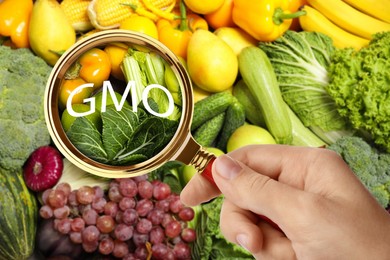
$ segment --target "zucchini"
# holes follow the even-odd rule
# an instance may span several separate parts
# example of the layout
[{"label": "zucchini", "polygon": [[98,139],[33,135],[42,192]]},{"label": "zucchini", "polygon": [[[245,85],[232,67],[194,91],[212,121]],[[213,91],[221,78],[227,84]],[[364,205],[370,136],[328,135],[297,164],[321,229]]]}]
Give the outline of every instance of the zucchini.
[{"label": "zucchini", "polygon": [[225,119],[220,133],[217,139],[216,146],[216,147],[225,152],[226,152],[226,148],[228,140],[233,132],[239,127],[243,125],[244,124],[246,119],[245,116],[245,110],[243,105],[235,98],[234,97],[233,101],[229,107],[227,108],[226,113]]},{"label": "zucchini", "polygon": [[222,112],[209,120],[203,124],[203,125],[196,129],[193,136],[196,141],[201,145],[205,147],[210,147],[216,139],[221,130],[224,123],[225,117],[226,112]]},{"label": "zucchini", "polygon": [[191,131],[193,131],[209,120],[221,113],[225,111],[232,102],[234,96],[229,92],[225,91],[223,92],[219,92],[211,95],[199,101],[194,104],[194,110],[192,122],[191,127]]},{"label": "zucchini", "polygon": [[267,129],[273,136],[276,142],[282,144],[291,144],[293,138],[292,135],[292,124],[280,90],[274,70],[270,61],[265,52],[259,48],[254,46],[250,46],[243,49],[238,56],[239,66],[240,73],[245,83],[248,87],[253,96],[260,111],[264,118]]},{"label": "zucchini", "polygon": [[243,106],[244,107],[246,120],[252,124],[263,127],[265,127],[264,117],[263,116],[256,105],[255,100],[253,96],[243,80],[241,79],[234,85],[233,90],[233,95]]},{"label": "zucchini", "polygon": [[35,236],[37,227],[38,209],[36,198],[32,192],[26,186],[23,178],[22,171],[18,172],[13,172],[0,169],[0,224],[0,259],[10,259],[14,260],[21,259],[26,259],[33,254],[35,241]]}]

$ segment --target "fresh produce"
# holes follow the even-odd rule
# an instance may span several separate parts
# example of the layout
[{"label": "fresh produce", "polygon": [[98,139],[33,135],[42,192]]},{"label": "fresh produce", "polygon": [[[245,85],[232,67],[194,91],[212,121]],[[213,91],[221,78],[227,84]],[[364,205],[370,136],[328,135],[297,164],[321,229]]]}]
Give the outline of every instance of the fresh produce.
[{"label": "fresh produce", "polygon": [[[76,88],[87,83],[86,81],[79,77],[75,77],[77,78],[64,79],[61,83],[60,88],[59,100],[59,105],[60,109],[64,109],[67,107],[67,103],[70,96],[72,92],[74,92]],[[92,88],[83,88],[75,94],[72,97],[71,101],[70,101],[72,105],[76,104],[80,104],[84,102],[84,99],[90,97],[92,93]]]},{"label": "fresh produce", "polygon": [[187,59],[188,73],[195,84],[199,87],[210,92],[220,92],[232,87],[237,77],[238,71],[238,65],[237,58],[233,50],[222,40],[217,36],[211,32],[206,30],[196,30],[193,34],[188,44],[187,55]]},{"label": "fresh produce", "polygon": [[54,147],[50,146],[41,146],[34,151],[30,156],[26,162],[23,167],[23,176],[27,187],[33,191],[38,192],[51,188],[58,182],[62,174],[63,169],[63,165],[62,156],[58,150]]},{"label": "fresh produce", "polygon": [[390,102],[389,93],[389,76],[390,56],[390,32],[383,32],[375,35],[368,46],[358,51],[351,49],[340,49],[333,55],[331,64],[329,68],[329,74],[330,82],[326,89],[329,95],[335,100],[339,114],[348,119],[355,129],[367,131],[376,144],[389,152],[390,148],[389,137],[390,139],[390,119],[389,106]]},{"label": "fresh produce", "polygon": [[0,220],[1,224],[0,231],[0,259],[26,259],[33,253],[34,249],[38,210],[36,200],[34,196],[26,186],[24,182],[21,168],[13,171],[5,170],[0,168]]},{"label": "fresh produce", "polygon": [[76,39],[76,33],[60,6],[59,2],[55,0],[36,0],[34,4],[31,15],[29,30],[29,39],[31,48],[35,54],[44,59],[48,64],[53,66],[57,61],[62,53],[75,43]]},{"label": "fresh produce", "polygon": [[260,144],[275,144],[276,142],[274,138],[269,131],[261,127],[249,124],[244,124],[236,129],[231,135],[228,139],[226,149],[228,153],[239,148],[247,145]]},{"label": "fresh produce", "polygon": [[324,34],[313,32],[301,32],[287,31],[282,37],[271,43],[260,43],[259,46],[267,55],[270,60],[276,75],[282,95],[284,100],[290,107],[307,128],[308,127],[327,143],[331,143],[341,136],[354,134],[346,119],[337,112],[336,104],[326,90],[329,80],[328,68],[331,62],[331,57],[334,53],[335,49],[330,38]]},{"label": "fresh produce", "polygon": [[183,1],[188,8],[192,11],[199,14],[208,14],[215,11],[220,8],[223,4],[225,0],[206,0],[202,1],[192,0],[183,0]]},{"label": "fresh produce", "polygon": [[245,116],[245,110],[243,105],[235,98],[233,98],[233,101],[226,110],[226,115],[223,123],[222,130],[215,145],[218,148],[223,151],[226,151],[227,145],[229,139],[236,129],[244,125],[246,117]]},{"label": "fresh produce", "polygon": [[18,1],[8,0],[4,0],[0,2],[0,37],[9,37],[13,45],[17,48],[29,48],[30,44],[29,45],[28,33],[30,21],[30,17],[32,10],[33,4],[33,0],[22,0]]},{"label": "fresh produce", "polygon": [[342,137],[333,144],[328,147],[330,149],[338,153],[345,161],[349,165],[351,169],[382,206],[386,208],[389,204],[390,200],[390,154],[381,152],[373,148],[371,144],[366,142],[365,140],[359,137]]},{"label": "fresh produce", "polygon": [[250,46],[254,46],[258,43],[257,42],[254,38],[238,27],[220,27],[214,31],[214,35],[215,34],[224,41],[232,48],[236,55],[240,53],[243,48]]},{"label": "fresh produce", "polygon": [[19,170],[29,156],[36,148],[46,145],[50,143],[50,136],[45,123],[43,107],[43,101],[45,86],[51,69],[41,58],[37,57],[27,48],[12,49],[4,46],[0,46],[0,91],[1,95],[0,102],[0,132],[3,134],[0,142],[0,168],[8,170]]},{"label": "fresh produce", "polygon": [[233,4],[233,0],[224,0],[222,6],[221,6],[216,10],[212,12],[205,15],[204,16],[207,22],[210,26],[212,28],[215,30],[221,27],[232,27],[236,25],[233,21],[232,16]]},{"label": "fresh produce", "polygon": [[325,2],[320,0],[308,0],[308,2],[311,6],[324,15],[331,21],[345,30],[363,38],[372,39],[373,34],[390,30],[390,24],[382,21],[356,9],[348,4],[342,0],[329,0]]},{"label": "fresh produce", "polygon": [[[298,11],[301,7],[307,4],[307,0],[288,0],[289,2],[289,8],[290,12],[294,13]],[[289,30],[299,31],[303,30],[302,29],[299,23],[299,17],[295,18],[293,18],[292,22],[289,28]]]},{"label": "fresh produce", "polygon": [[218,135],[222,129],[223,126],[225,121],[226,114],[227,113],[223,112],[215,116],[200,126],[194,131],[193,136],[196,141],[201,145],[206,147],[207,146],[211,146],[216,139]]},{"label": "fresh produce", "polygon": [[132,15],[128,18],[127,18],[120,23],[119,29],[131,30],[137,32],[145,34],[156,39],[158,39],[158,32],[157,27],[154,21],[151,19],[147,17],[139,15]]},{"label": "fresh produce", "polygon": [[259,47],[245,47],[238,56],[239,67],[240,73],[245,83],[256,101],[256,105],[260,108],[260,112],[263,116],[267,128],[277,143],[284,144],[290,144],[292,140],[292,128],[291,123],[285,103],[282,97],[281,93],[274,70],[268,57]]},{"label": "fresh produce", "polygon": [[345,0],[343,1],[347,3],[359,10],[365,13],[382,20],[388,23],[390,23],[390,6],[386,0]]},{"label": "fresh produce", "polygon": [[312,7],[306,5],[301,9],[307,13],[299,17],[299,21],[301,26],[304,31],[311,32],[317,32],[322,33],[330,37],[333,41],[334,46],[338,48],[343,48],[352,47],[358,50],[359,49],[367,45],[369,41],[366,39],[355,35],[343,29],[331,22],[328,18],[318,11]]},{"label": "fresh produce", "polygon": [[[76,119],[77,117],[71,116],[68,109],[66,109],[62,112],[61,117],[61,123],[64,130],[66,132],[68,131]],[[85,117],[91,121],[100,132],[102,128],[102,122],[100,113],[98,109],[96,109],[96,111],[91,114],[86,115]],[[75,104],[71,105],[71,109],[76,112],[79,113],[88,113],[91,109],[90,105],[86,104],[82,103],[84,104]]]},{"label": "fresh produce", "polygon": [[60,3],[61,8],[69,21],[76,32],[84,32],[89,31],[93,29],[93,26],[90,21],[87,10],[89,5],[91,1],[89,0],[62,0]]},{"label": "fresh produce", "polygon": [[53,225],[47,227],[55,230],[68,237],[75,246],[81,245],[84,251],[96,256],[112,256],[117,258],[134,257],[145,259],[149,257],[156,259],[166,259],[171,256],[180,259],[188,259],[192,253],[189,243],[193,242],[196,238],[195,230],[187,226],[187,222],[191,221],[194,217],[193,209],[185,206],[181,203],[178,195],[172,192],[168,184],[157,180],[149,181],[146,174],[135,178],[124,178],[110,181],[108,191],[104,192],[100,187],[83,186],[76,190],[71,190],[66,183],[53,189],[45,191],[43,195],[43,204],[40,210],[40,216],[45,219],[54,219]]},{"label": "fresh produce", "polygon": [[123,71],[122,72],[121,65],[123,60],[127,52],[127,47],[125,44],[124,46],[120,44],[112,43],[114,44],[107,44],[104,49],[104,50],[107,54],[110,61],[111,67],[111,75],[117,79],[122,80],[123,82],[124,78]]},{"label": "fresh produce", "polygon": [[282,35],[288,30],[292,22],[292,19],[305,14],[305,11],[298,11],[292,14],[289,10],[289,0],[275,0],[271,1],[269,0],[258,3],[256,1],[238,0],[234,0],[232,15],[234,23],[245,31],[258,41],[264,41],[268,42],[276,39]]},{"label": "fresh produce", "polygon": [[212,118],[221,113],[225,111],[233,101],[233,97],[231,93],[227,92],[220,92],[211,95],[199,101],[194,104],[194,110],[191,127],[191,131],[196,129]]}]

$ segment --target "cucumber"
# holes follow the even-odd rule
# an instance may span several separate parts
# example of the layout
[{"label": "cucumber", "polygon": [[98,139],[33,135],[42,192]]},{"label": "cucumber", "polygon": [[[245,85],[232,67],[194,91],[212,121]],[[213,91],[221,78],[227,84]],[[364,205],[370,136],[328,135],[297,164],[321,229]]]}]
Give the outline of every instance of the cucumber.
[{"label": "cucumber", "polygon": [[226,113],[225,119],[220,133],[217,139],[216,147],[225,152],[226,152],[226,148],[228,140],[233,132],[239,127],[243,125],[244,124],[246,119],[245,116],[245,110],[243,105],[235,98],[234,97],[233,101],[229,107],[227,108]]},{"label": "cucumber", "polygon": [[260,111],[264,118],[267,129],[273,136],[276,142],[280,144],[291,144],[293,138],[292,133],[292,124],[280,90],[274,70],[270,61],[265,52],[259,48],[254,46],[250,46],[243,49],[238,56],[239,66],[240,73],[245,83],[248,87],[253,96]]},{"label": "cucumber", "polygon": [[246,120],[252,124],[263,127],[265,127],[265,125],[264,118],[259,109],[256,105],[255,100],[253,96],[243,80],[241,79],[234,85],[233,90],[233,95],[243,106],[244,107]]},{"label": "cucumber", "polygon": [[194,104],[194,110],[192,122],[191,127],[191,131],[193,131],[209,120],[218,115],[226,110],[228,106],[232,103],[233,95],[229,92],[218,92],[207,97],[199,101]]},{"label": "cucumber", "polygon": [[222,112],[209,120],[203,124],[203,125],[196,129],[193,136],[196,141],[201,145],[205,147],[213,146],[212,145],[213,143],[217,137],[221,130],[224,123],[225,117],[226,112]]}]

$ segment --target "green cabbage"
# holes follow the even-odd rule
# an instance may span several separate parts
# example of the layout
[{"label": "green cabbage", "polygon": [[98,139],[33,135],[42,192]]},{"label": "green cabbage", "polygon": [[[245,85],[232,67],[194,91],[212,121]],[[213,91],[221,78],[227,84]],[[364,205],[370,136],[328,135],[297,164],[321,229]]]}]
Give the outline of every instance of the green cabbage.
[{"label": "green cabbage", "polygon": [[366,131],[370,134],[375,143],[390,152],[390,46],[390,32],[376,33],[368,46],[356,51],[350,48],[337,50],[333,56],[331,65],[329,68],[330,81],[327,90],[337,104],[339,113],[350,121],[354,128]]},{"label": "green cabbage", "polygon": [[331,57],[335,50],[331,38],[323,34],[315,32],[303,32],[287,31],[284,35],[273,42],[262,42],[258,45],[268,56],[272,64],[276,74],[283,98],[293,111],[305,125],[322,138],[326,143],[332,143],[341,136],[347,135],[351,134],[347,121],[338,113],[336,105],[331,96],[327,93],[326,88],[329,82],[328,68],[331,61]]}]

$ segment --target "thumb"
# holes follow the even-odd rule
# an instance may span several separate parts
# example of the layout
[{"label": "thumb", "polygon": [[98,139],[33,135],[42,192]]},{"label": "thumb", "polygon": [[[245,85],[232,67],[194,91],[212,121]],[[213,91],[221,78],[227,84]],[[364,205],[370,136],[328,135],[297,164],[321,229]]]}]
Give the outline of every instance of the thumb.
[{"label": "thumb", "polygon": [[283,230],[300,218],[303,209],[308,208],[304,201],[307,193],[271,178],[255,171],[243,164],[227,155],[221,155],[215,161],[213,165],[213,177],[216,184],[226,198],[238,207],[266,217],[273,221]]}]

